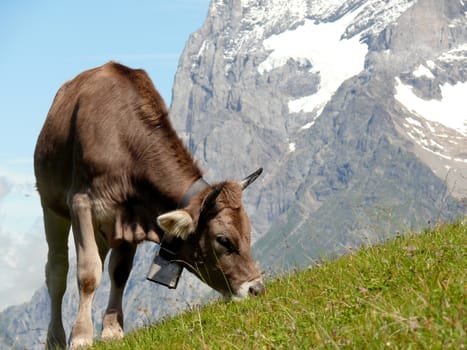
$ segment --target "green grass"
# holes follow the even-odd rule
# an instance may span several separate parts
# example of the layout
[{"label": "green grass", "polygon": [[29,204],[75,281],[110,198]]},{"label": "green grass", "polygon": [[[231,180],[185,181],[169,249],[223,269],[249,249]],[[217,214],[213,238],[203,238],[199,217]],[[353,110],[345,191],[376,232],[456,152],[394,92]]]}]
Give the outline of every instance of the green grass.
[{"label": "green grass", "polygon": [[289,274],[268,282],[266,295],[239,303],[235,302],[216,302],[158,323],[150,327],[130,333],[122,341],[111,343],[97,343],[92,349],[338,349],[461,349],[467,346],[466,336],[467,322],[466,306],[467,244],[467,226],[457,223],[437,227],[418,234],[407,234],[378,245],[372,246],[294,274]]}]

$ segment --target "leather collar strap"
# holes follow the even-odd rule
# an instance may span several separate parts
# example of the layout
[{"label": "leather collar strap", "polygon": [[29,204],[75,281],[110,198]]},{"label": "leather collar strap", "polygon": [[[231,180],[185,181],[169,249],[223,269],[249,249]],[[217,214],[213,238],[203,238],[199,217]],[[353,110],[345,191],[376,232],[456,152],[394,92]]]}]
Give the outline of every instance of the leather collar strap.
[{"label": "leather collar strap", "polygon": [[178,209],[184,208],[184,207],[188,206],[189,203],[192,198],[196,195],[210,186],[202,177],[195,181],[192,185],[185,193],[178,204]]}]

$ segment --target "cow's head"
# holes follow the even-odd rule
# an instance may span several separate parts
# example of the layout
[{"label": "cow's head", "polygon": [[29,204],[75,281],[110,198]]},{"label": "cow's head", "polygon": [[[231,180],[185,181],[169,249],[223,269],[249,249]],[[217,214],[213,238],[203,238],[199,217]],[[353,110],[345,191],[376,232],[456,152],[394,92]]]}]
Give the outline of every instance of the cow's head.
[{"label": "cow's head", "polygon": [[166,231],[182,239],[183,241],[179,250],[180,259],[185,267],[210,286],[226,296],[243,299],[249,296],[264,293],[264,288],[260,273],[251,254],[251,228],[248,216],[241,202],[242,191],[261,174],[262,168],[239,183],[227,181],[210,187],[192,198],[187,207],[164,214],[158,217],[158,224]]}]

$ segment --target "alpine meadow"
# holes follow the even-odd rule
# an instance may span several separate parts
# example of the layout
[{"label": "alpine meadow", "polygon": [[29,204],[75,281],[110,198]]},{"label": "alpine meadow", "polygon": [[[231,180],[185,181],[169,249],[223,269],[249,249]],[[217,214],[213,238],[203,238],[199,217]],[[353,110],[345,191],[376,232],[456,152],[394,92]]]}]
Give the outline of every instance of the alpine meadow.
[{"label": "alpine meadow", "polygon": [[456,223],[447,225],[439,225],[419,233],[407,233],[378,244],[355,251],[351,251],[334,261],[322,261],[301,271],[282,275],[267,284],[267,295],[240,303],[230,302],[213,302],[203,307],[193,306],[189,312],[160,322],[129,334],[121,342],[96,344],[92,349],[321,349],[463,349],[466,345],[467,315],[466,273],[467,269],[467,224]]}]

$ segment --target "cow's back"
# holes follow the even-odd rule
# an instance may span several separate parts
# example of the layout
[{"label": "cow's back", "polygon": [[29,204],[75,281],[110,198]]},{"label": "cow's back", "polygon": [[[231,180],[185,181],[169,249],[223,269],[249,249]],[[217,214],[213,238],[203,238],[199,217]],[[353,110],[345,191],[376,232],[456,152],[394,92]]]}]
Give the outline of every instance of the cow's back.
[{"label": "cow's back", "polygon": [[[167,116],[166,106],[144,71],[131,69],[116,63],[111,62],[105,65],[82,73],[62,86],[55,98],[38,139],[34,157],[37,186],[43,204],[63,215],[68,215],[67,196],[70,192],[93,191],[96,196],[113,196],[112,200],[119,201],[119,197],[127,196],[132,190],[129,184],[130,178],[144,177],[149,170],[145,168],[158,160],[157,148],[165,149],[164,142],[176,136]],[[190,158],[185,149],[181,149],[183,156]],[[180,142],[176,143],[178,148],[182,146]]]}]

